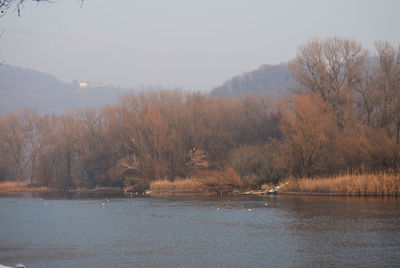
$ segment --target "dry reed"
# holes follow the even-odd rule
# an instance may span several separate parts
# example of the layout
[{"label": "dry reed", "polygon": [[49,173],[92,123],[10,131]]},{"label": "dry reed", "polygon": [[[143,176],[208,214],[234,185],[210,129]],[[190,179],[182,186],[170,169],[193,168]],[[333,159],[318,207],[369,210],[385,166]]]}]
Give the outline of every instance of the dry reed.
[{"label": "dry reed", "polygon": [[240,179],[238,174],[233,169],[229,168],[223,171],[209,170],[204,170],[194,173],[191,177],[182,179],[182,178],[175,179],[174,181],[166,180],[157,180],[150,183],[150,190],[154,191],[171,192],[193,192],[222,191],[226,191],[231,189],[240,187],[241,185]]},{"label": "dry reed", "polygon": [[292,179],[289,184],[282,188],[279,192],[293,192],[301,194],[325,194],[342,195],[365,196],[400,196],[400,175],[391,173],[379,173],[375,174],[348,174],[324,178],[310,178]]},{"label": "dry reed", "polygon": [[178,179],[173,181],[165,180],[157,180],[150,183],[150,189],[153,191],[170,191],[168,192],[177,191],[196,191],[200,189],[200,188],[203,184],[201,181],[193,179]]},{"label": "dry reed", "polygon": [[5,182],[0,182],[0,192],[4,193],[17,192],[44,192],[49,190],[49,188],[45,186],[31,186],[27,183],[19,183],[19,184],[16,182],[7,181]]}]

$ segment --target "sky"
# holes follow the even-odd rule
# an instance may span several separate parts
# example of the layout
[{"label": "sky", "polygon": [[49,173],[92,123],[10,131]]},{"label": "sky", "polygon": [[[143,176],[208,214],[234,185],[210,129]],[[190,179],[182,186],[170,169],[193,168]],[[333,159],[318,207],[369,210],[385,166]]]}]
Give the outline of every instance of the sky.
[{"label": "sky", "polygon": [[20,16],[12,9],[0,18],[0,29],[3,33],[0,39],[0,59],[7,64],[47,72],[66,82],[75,80],[105,82],[124,87],[153,86],[206,92],[236,75],[253,70],[264,64],[276,64],[294,59],[298,47],[314,38],[325,38],[334,36],[357,39],[367,49],[373,50],[375,40],[388,41],[397,46],[400,42],[400,0],[305,0],[139,0],[85,0],[81,9],[79,0],[58,0],[54,3],[37,4],[26,0]]}]

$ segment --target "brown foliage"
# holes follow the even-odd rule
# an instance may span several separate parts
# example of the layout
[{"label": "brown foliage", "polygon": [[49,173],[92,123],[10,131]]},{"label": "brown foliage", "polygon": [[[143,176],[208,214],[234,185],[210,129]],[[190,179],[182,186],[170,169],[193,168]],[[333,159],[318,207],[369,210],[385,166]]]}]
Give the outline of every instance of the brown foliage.
[{"label": "brown foliage", "polygon": [[361,125],[359,125],[354,127],[352,131],[342,138],[339,145],[346,165],[346,167],[341,169],[353,172],[376,172],[383,169],[390,170],[395,170],[399,168],[400,158],[400,149],[394,140],[387,136],[384,130],[380,129],[376,129]]},{"label": "brown foliage", "polygon": [[276,183],[278,180],[283,178],[286,174],[285,168],[277,157],[278,149],[278,142],[272,139],[268,144],[262,145],[244,145],[230,152],[229,161],[229,166],[230,166],[239,173],[242,183],[248,187],[257,187],[266,182],[270,183],[272,182]]},{"label": "brown foliage", "polygon": [[280,125],[283,136],[283,142],[281,148],[284,161],[291,174],[298,177],[305,176],[309,176],[322,171],[326,168],[326,159],[331,153],[338,131],[333,112],[330,104],[324,101],[321,97],[317,96],[297,95],[291,101],[290,107],[285,113]]},{"label": "brown foliage", "polygon": [[[263,183],[276,182],[289,174],[298,177],[329,176],[342,173],[398,171],[400,166],[400,50],[385,42],[376,43],[377,57],[367,57],[366,52],[356,40],[331,38],[324,40],[314,40],[300,47],[296,58],[291,65],[292,72],[303,89],[302,94],[294,94],[286,99],[274,100],[270,97],[258,95],[248,95],[242,98],[204,96],[199,93],[184,93],[176,91],[154,91],[122,95],[117,105],[94,109],[77,110],[65,115],[41,115],[32,109],[0,117],[0,180],[29,181],[33,184],[62,188],[108,186],[128,186],[134,189],[145,189],[151,182],[167,178],[173,181],[177,178],[187,178],[175,183],[174,187],[189,188],[198,183],[208,189],[223,189],[235,187],[256,187]],[[196,182],[191,184],[186,179],[191,179]]]},{"label": "brown foliage", "polygon": [[187,165],[190,170],[205,169],[207,169],[209,166],[209,162],[208,164],[206,153],[205,154],[204,150],[200,149],[193,148],[193,149],[189,151],[188,156],[189,156],[189,160],[186,165]]}]

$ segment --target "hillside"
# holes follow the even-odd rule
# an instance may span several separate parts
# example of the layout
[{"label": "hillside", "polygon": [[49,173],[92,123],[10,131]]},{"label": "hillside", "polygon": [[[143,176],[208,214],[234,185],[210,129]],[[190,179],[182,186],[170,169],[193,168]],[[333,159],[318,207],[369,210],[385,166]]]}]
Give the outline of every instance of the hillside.
[{"label": "hillside", "polygon": [[242,96],[252,92],[257,93],[280,95],[286,94],[288,89],[293,85],[294,79],[288,68],[288,64],[283,63],[278,65],[263,65],[253,71],[244,73],[224,82],[221,86],[214,88],[209,94],[213,96],[224,95],[229,95],[235,97]]},{"label": "hillside", "polygon": [[69,91],[70,85],[62,82],[53,76],[48,74],[28,69],[19,68],[8,65],[2,65],[0,68],[0,113],[13,112],[23,107],[32,107],[42,111],[50,111],[71,102],[71,92]]},{"label": "hillside", "polygon": [[74,108],[82,108],[88,106],[95,107],[99,107],[103,105],[115,103],[119,93],[130,91],[134,91],[134,89],[109,86],[89,88],[80,88],[78,83],[66,83],[59,80],[54,76],[49,74],[30,69],[15,67],[5,64],[0,66],[0,114],[14,112],[22,108],[27,107],[35,108],[42,113],[63,113]]},{"label": "hillside", "polygon": [[[145,88],[137,89],[108,86],[81,88],[77,82],[69,83],[62,82],[53,75],[26,68],[20,68],[4,64],[0,66],[0,114],[15,112],[20,109],[26,107],[36,108],[40,113],[64,113],[74,108],[93,107],[99,107],[103,105],[112,104],[116,102],[118,94],[128,92],[143,90],[149,90]],[[277,65],[262,65],[256,70],[239,75],[225,82],[220,86],[213,89],[209,94],[213,96],[224,95],[229,95],[234,97],[243,96],[250,92],[278,95],[283,95],[287,93],[287,89],[292,86],[294,80],[288,68],[288,64],[281,64]]]}]

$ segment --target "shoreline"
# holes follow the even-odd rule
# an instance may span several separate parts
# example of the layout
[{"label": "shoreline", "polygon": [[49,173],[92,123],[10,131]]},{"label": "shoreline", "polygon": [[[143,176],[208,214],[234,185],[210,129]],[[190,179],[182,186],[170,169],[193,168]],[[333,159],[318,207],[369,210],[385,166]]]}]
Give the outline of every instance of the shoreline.
[{"label": "shoreline", "polygon": [[0,193],[8,194],[17,193],[54,193],[58,192],[84,194],[101,195],[113,194],[130,197],[139,196],[161,197],[174,196],[191,196],[195,195],[210,196],[222,196],[269,195],[269,189],[275,190],[277,195],[308,196],[333,196],[344,197],[348,196],[357,197],[400,197],[400,178],[399,174],[379,173],[377,174],[359,174],[353,175],[347,174],[334,177],[318,178],[314,179],[312,178],[290,179],[278,186],[263,184],[259,190],[252,190],[242,185],[234,185],[215,184],[210,185],[200,180],[190,179],[171,181],[157,181],[150,183],[150,187],[146,190],[135,190],[131,187],[96,187],[92,188],[84,187],[79,187],[71,189],[66,189],[43,186],[35,186],[27,183],[7,182],[0,182]]},{"label": "shoreline", "polygon": [[33,193],[55,193],[59,192],[80,194],[84,193],[93,194],[120,194],[129,197],[153,197],[158,198],[174,196],[210,196],[214,197],[233,196],[316,196],[339,197],[384,197],[399,198],[400,196],[371,194],[352,194],[330,193],[306,192],[278,192],[275,194],[270,194],[262,192],[250,191],[255,193],[242,192],[234,193],[229,191],[223,192],[195,191],[156,191],[134,192],[126,191],[123,189],[118,188],[108,189],[73,189],[67,190],[47,188],[45,189],[39,189],[35,188],[26,188],[19,190],[5,191],[0,189],[0,194],[10,194]]},{"label": "shoreline", "polygon": [[137,197],[151,197],[158,198],[178,196],[204,196],[215,197],[234,196],[238,197],[240,196],[244,197],[249,196],[311,196],[319,197],[321,196],[328,197],[363,197],[386,198],[399,198],[400,196],[395,195],[359,194],[324,193],[312,192],[279,192],[275,194],[268,195],[267,191],[264,193],[253,191],[254,193],[243,192],[235,193],[229,191],[223,192],[193,191],[156,191],[134,192],[127,191],[124,189],[117,188],[105,189],[72,189],[66,190],[50,188],[36,187],[25,187],[22,189],[7,191],[3,189],[0,189],[0,194],[12,194],[35,193],[54,193],[61,192],[81,194],[83,193],[92,194],[102,194],[106,195],[111,194],[120,194],[128,198]]}]

